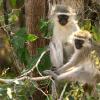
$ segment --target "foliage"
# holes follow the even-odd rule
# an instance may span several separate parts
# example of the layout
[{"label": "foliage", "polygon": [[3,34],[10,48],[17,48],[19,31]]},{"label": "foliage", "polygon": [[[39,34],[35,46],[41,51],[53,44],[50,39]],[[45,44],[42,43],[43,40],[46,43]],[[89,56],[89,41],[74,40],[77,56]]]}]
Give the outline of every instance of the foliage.
[{"label": "foliage", "polygon": [[[44,54],[46,55],[42,58],[40,63],[38,67],[41,72],[47,69],[50,69],[51,65],[49,54],[48,52],[47,54]],[[41,52],[42,52],[48,48],[38,48],[38,53],[40,56]]]},{"label": "foliage", "polygon": [[21,7],[24,3],[24,0],[9,0],[11,8],[12,7],[13,8],[17,8]]},{"label": "foliage", "polygon": [[0,9],[2,9],[2,4],[3,0],[0,0]]},{"label": "foliage", "polygon": [[31,56],[29,54],[27,49],[25,45],[25,43],[30,42],[34,42],[38,37],[32,34],[26,34],[26,29],[24,28],[22,28],[17,32],[15,34],[12,38],[12,40],[11,40],[14,47],[18,56],[22,63],[24,63],[26,66],[31,59]]},{"label": "foliage", "polygon": [[90,31],[93,35],[93,37],[96,41],[100,42],[100,32],[99,28],[97,28],[94,24],[93,26],[91,20],[87,19],[88,20],[84,20],[81,26],[83,26],[81,28],[85,30],[86,30]]},{"label": "foliage", "polygon": [[44,19],[41,19],[39,24],[40,28],[40,30],[42,33],[44,38],[50,38],[52,35],[52,31],[48,31],[49,28],[48,28],[51,22]]},{"label": "foliage", "polygon": [[33,93],[34,93],[35,89],[34,85],[36,85],[36,83],[34,82],[32,82],[28,80],[26,81],[22,82],[24,83],[20,82],[15,82],[14,84],[8,85],[4,85],[0,84],[0,88],[1,86],[0,91],[0,98],[3,100],[11,100],[15,99],[18,100],[16,99],[21,100],[28,100],[29,96],[30,98]]},{"label": "foliage", "polygon": [[10,0],[11,5],[15,7],[16,5],[16,0]]}]

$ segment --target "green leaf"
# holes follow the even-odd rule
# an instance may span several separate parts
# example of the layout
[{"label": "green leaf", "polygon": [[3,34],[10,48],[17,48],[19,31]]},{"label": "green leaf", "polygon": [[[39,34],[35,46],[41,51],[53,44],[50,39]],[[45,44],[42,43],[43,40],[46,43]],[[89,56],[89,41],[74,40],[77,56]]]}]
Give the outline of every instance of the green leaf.
[{"label": "green leaf", "polygon": [[22,63],[25,63],[23,64],[27,65],[31,59],[31,57],[26,47],[25,46],[25,42],[29,40],[33,41],[33,39],[35,40],[36,38],[35,39],[36,35],[35,37],[34,35],[34,39],[33,37],[33,35],[30,35],[26,33],[26,29],[25,28],[21,28],[20,30],[16,32],[16,33],[12,38],[12,43],[14,47],[18,57]]},{"label": "green leaf", "polygon": [[92,30],[91,30],[93,34],[93,36],[96,41],[100,41],[100,36],[99,29],[98,29],[94,26],[92,26]]},{"label": "green leaf", "polygon": [[12,39],[12,43],[15,48],[23,48],[24,46],[25,41],[24,38],[18,36],[14,36]]},{"label": "green leaf", "polygon": [[[51,65],[49,54],[50,53],[46,53],[41,60],[40,64],[38,66],[39,70],[42,71],[48,69],[50,69]],[[39,55],[48,48],[45,48],[47,47],[43,48],[38,48],[37,50]]]},{"label": "green leaf", "polygon": [[23,40],[29,42],[27,41],[32,42],[38,39],[38,37],[34,34],[30,34],[26,33],[26,29],[25,28],[21,28],[16,34],[17,36],[23,39]]},{"label": "green leaf", "polygon": [[12,7],[16,7],[16,1],[18,0],[10,0],[10,3]]},{"label": "green leaf", "polygon": [[91,29],[91,21],[89,20],[84,20],[83,24],[82,29],[90,31]]},{"label": "green leaf", "polygon": [[3,0],[0,0],[0,9],[1,11],[2,7]]},{"label": "green leaf", "polygon": [[24,27],[22,28],[16,32],[16,35],[20,36],[24,36],[26,32],[26,28]]},{"label": "green leaf", "polygon": [[[48,24],[50,26],[51,22],[43,19],[41,19],[39,24],[40,30],[43,34],[43,38],[44,37],[48,38],[52,36],[52,27],[48,32]],[[51,26],[53,27],[53,23]],[[49,27],[49,28],[50,28],[51,27]]]},{"label": "green leaf", "polygon": [[32,42],[38,39],[38,37],[36,35],[32,34],[28,34],[27,37],[26,41],[28,41]]},{"label": "green leaf", "polygon": [[12,14],[9,18],[9,20],[8,18],[9,22],[17,22],[18,20],[18,16],[16,14]]}]

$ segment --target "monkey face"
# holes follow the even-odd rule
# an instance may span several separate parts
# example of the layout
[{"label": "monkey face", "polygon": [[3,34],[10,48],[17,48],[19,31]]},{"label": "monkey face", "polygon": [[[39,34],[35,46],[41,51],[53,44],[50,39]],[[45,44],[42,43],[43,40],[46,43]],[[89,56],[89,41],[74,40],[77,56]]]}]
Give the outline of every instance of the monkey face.
[{"label": "monkey face", "polygon": [[58,15],[58,19],[59,23],[63,26],[67,24],[69,16],[68,15],[60,14],[62,15]]},{"label": "monkey face", "polygon": [[75,45],[76,49],[81,49],[83,46],[84,40],[76,39],[75,40]]}]

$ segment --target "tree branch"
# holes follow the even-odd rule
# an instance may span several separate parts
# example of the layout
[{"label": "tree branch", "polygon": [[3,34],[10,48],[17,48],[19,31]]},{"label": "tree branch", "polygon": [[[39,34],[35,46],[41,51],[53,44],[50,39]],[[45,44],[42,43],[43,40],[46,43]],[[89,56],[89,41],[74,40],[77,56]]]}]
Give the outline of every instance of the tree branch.
[{"label": "tree branch", "polygon": [[49,76],[37,77],[33,77],[33,78],[25,76],[24,77],[13,79],[4,79],[0,78],[0,83],[9,84],[16,83],[14,82],[19,81],[28,80],[26,79],[33,81],[39,81],[48,79],[52,78]]},{"label": "tree branch", "polygon": [[40,56],[36,64],[27,72],[21,75],[20,77],[26,76],[30,74],[30,73],[34,71],[35,68],[37,68],[42,58],[49,50],[48,49],[44,51]]},{"label": "tree branch", "polygon": [[63,98],[63,96],[65,92],[67,85],[67,83],[65,84],[60,96],[59,100],[62,100]]}]

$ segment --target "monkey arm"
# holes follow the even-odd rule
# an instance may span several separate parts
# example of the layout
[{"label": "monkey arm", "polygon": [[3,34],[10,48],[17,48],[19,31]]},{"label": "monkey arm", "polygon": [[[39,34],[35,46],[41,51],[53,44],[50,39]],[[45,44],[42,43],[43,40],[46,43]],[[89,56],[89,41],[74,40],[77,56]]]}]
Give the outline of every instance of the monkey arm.
[{"label": "monkey arm", "polygon": [[50,49],[50,55],[51,61],[53,66],[58,67],[62,66],[63,64],[63,48],[61,42],[58,40],[54,40],[56,41],[51,41],[49,45]]},{"label": "monkey arm", "polygon": [[64,80],[69,81],[82,81],[86,79],[87,77],[88,79],[87,80],[90,78],[86,76],[88,76],[88,72],[85,72],[82,67],[73,67],[75,68],[71,70],[64,73],[59,74],[61,75],[56,76],[55,77],[53,73],[49,73],[52,74],[53,78],[54,78],[58,81]]},{"label": "monkey arm", "polygon": [[71,70],[68,71],[64,73],[62,73],[58,75],[52,71],[50,70],[46,70],[45,69],[44,74],[49,75],[50,75],[57,81],[64,81],[62,80],[69,81],[77,81],[85,83],[94,84],[94,82],[95,82],[99,83],[100,81],[100,72],[95,73],[95,77],[93,73],[90,73],[90,69],[89,71],[83,69],[85,68],[83,67],[79,66],[81,67],[75,67]]},{"label": "monkey arm", "polygon": [[75,52],[72,56],[70,60],[67,62],[69,63],[67,63],[58,69],[57,68],[57,73],[62,73],[66,71],[68,69],[74,66],[76,67],[77,64],[81,61],[82,57],[81,56],[81,52],[79,51],[77,52]]},{"label": "monkey arm", "polygon": [[[80,74],[82,73],[84,73],[82,67],[76,67],[78,68],[74,68],[73,70],[63,73],[59,75],[58,75],[52,71],[50,70],[45,70],[43,73],[47,75],[50,75],[57,81],[65,80],[70,81],[76,81],[74,80],[78,81],[80,76],[81,79],[81,76],[84,77]],[[84,75],[85,74],[83,74],[83,75]]]},{"label": "monkey arm", "polygon": [[94,84],[94,82],[95,82],[99,83],[100,81],[100,72],[96,73],[95,72],[95,77],[93,73],[90,73],[90,71],[84,70],[84,67],[79,66],[81,67],[75,67],[71,70],[68,71],[64,73],[62,73],[58,75],[52,71],[50,70],[46,70],[45,69],[44,74],[49,75],[50,75],[57,81],[64,81],[62,80],[69,81],[77,81],[85,83]]}]

